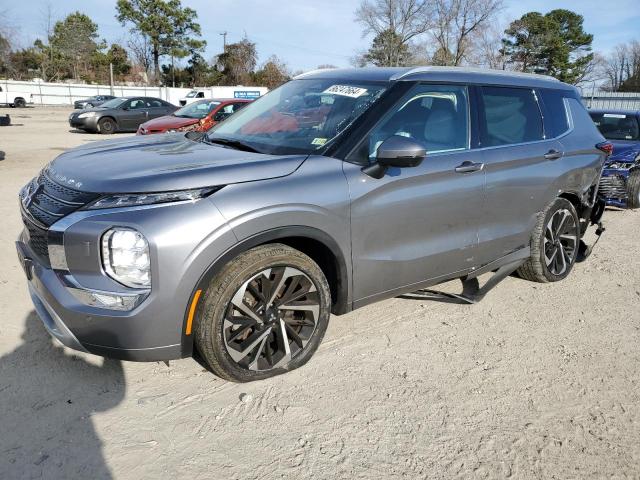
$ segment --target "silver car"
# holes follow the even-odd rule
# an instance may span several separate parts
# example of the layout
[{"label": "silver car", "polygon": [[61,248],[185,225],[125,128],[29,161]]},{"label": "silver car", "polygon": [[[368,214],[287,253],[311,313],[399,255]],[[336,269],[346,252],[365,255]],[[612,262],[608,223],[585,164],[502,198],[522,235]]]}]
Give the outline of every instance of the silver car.
[{"label": "silver car", "polygon": [[[166,360],[198,355],[216,375],[236,382],[263,379],[304,365],[323,339],[331,313],[340,315],[376,301],[423,290],[451,279],[462,279],[462,293],[449,299],[473,303],[511,272],[536,282],[555,282],[568,276],[574,264],[590,252],[581,239],[590,224],[599,223],[602,210],[596,187],[609,148],[589,117],[575,88],[547,77],[481,70],[430,67],[325,70],[303,75],[271,92],[204,134],[182,133],[138,137],[88,144],[61,154],[20,191],[20,201],[24,227],[17,246],[35,308],[49,332],[68,347],[100,355],[138,361]],[[493,277],[481,288],[476,277],[493,271]]]}]

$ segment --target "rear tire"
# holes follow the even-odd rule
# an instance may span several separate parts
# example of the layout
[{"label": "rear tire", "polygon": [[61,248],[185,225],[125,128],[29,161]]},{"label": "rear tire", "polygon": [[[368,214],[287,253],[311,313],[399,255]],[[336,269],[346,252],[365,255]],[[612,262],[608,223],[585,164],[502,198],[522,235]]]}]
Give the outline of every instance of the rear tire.
[{"label": "rear tire", "polygon": [[627,192],[628,198],[627,202],[628,208],[633,209],[640,208],[640,168],[635,170],[631,171],[629,176],[627,180]]},{"label": "rear tire", "polygon": [[517,271],[518,275],[524,279],[541,283],[555,282],[566,278],[572,270],[577,256],[580,239],[580,227],[579,218],[573,204],[564,198],[557,198],[539,216],[530,241],[531,253],[530,257]]},{"label": "rear tire", "polygon": [[98,129],[99,133],[104,134],[111,134],[115,133],[116,129],[116,123],[110,118],[102,118],[98,123]]},{"label": "rear tire", "polygon": [[17,108],[25,108],[26,106],[26,100],[20,97],[14,100],[14,106]]},{"label": "rear tire", "polygon": [[205,291],[201,309],[195,324],[195,342],[197,350],[214,373],[228,381],[245,382],[268,378],[297,368],[305,364],[316,351],[325,333],[330,315],[331,297],[328,283],[320,267],[310,258],[301,252],[283,244],[268,244],[246,251],[227,264],[211,281]]}]

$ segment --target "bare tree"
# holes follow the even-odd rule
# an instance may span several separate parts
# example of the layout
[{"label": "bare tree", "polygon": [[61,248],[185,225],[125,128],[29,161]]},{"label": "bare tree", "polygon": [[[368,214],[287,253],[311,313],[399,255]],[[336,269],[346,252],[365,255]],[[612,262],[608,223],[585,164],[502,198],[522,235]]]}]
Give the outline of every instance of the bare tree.
[{"label": "bare tree", "polygon": [[634,40],[628,43],[618,45],[608,56],[599,56],[599,68],[602,76],[605,80],[604,89],[611,91],[618,91],[626,81],[635,76],[640,75],[640,41]]},{"label": "bare tree", "polygon": [[[148,83],[149,77],[152,73],[153,57],[151,46],[147,37],[140,35],[132,35],[127,42],[127,46],[133,59],[135,65],[136,65],[143,70],[146,78],[145,83]],[[155,78],[151,80],[155,82]]]},{"label": "bare tree", "polygon": [[504,28],[490,22],[488,24],[481,27],[477,31],[473,36],[473,40],[468,47],[466,55],[468,64],[488,68],[502,70],[510,69],[507,58],[502,49],[502,35]]},{"label": "bare tree", "polygon": [[[381,39],[392,39],[394,43],[399,43],[402,48],[410,49],[414,39],[428,31],[433,26],[431,10],[432,1],[426,0],[363,0],[355,13],[355,21],[363,26],[363,36],[371,35],[380,43]],[[367,63],[361,55],[353,60],[355,64]],[[388,45],[389,48],[396,48],[398,45]]]},{"label": "bare tree", "polygon": [[[40,10],[41,26],[44,36],[44,40],[40,40],[40,49],[44,45],[49,43],[53,34],[53,30],[56,19],[56,15],[51,3],[47,1]],[[56,68],[55,55],[55,48],[49,48],[41,64],[41,70],[42,76],[45,81],[58,78],[60,74],[60,69]],[[36,45],[38,45],[38,41],[36,41]]]},{"label": "bare tree", "polygon": [[435,26],[431,34],[437,46],[437,50],[434,54],[434,63],[457,66],[463,63],[470,52],[472,42],[482,36],[483,30],[503,7],[502,0],[434,0],[435,10]]}]

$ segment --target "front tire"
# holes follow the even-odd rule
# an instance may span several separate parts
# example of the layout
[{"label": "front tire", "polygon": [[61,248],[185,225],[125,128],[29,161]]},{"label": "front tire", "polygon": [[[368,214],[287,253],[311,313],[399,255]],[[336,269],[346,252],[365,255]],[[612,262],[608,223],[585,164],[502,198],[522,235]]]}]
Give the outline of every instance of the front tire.
[{"label": "front tire", "polygon": [[557,198],[539,216],[530,240],[531,256],[518,270],[518,275],[522,278],[532,281],[543,283],[560,281],[568,276],[572,269],[576,260],[580,238],[580,227],[579,218],[573,204],[564,198]]},{"label": "front tire", "polygon": [[227,264],[210,282],[204,294],[203,306],[195,325],[195,342],[197,350],[214,373],[228,381],[245,382],[267,378],[295,369],[305,364],[316,351],[325,333],[330,315],[331,297],[328,283],[320,267],[310,258],[301,252],[283,244],[269,244],[254,248],[243,253]]},{"label": "front tire", "polygon": [[107,134],[111,134],[115,133],[117,127],[115,121],[110,118],[102,118],[98,123],[98,129],[99,133],[107,135]]},{"label": "front tire", "polygon": [[640,168],[635,170],[631,171],[627,180],[627,199],[628,197],[627,205],[629,209],[635,209],[640,208]]}]

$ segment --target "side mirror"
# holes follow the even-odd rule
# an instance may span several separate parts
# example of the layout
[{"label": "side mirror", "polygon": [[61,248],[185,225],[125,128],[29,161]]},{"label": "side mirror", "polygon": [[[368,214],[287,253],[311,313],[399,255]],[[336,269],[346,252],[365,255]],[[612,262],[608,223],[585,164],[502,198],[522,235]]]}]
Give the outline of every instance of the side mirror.
[{"label": "side mirror", "polygon": [[126,111],[127,111],[131,108],[126,106],[121,108],[123,109],[121,110]]},{"label": "side mirror", "polygon": [[390,137],[380,144],[377,150],[376,159],[375,163],[362,169],[363,173],[378,179],[383,177],[389,167],[408,168],[415,167],[421,164],[427,153],[424,145],[410,138],[397,135]]}]

